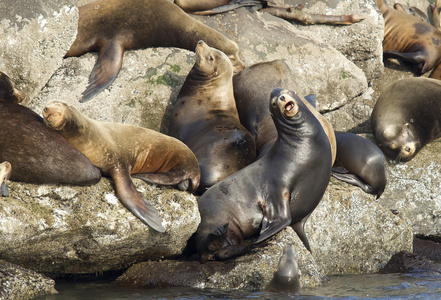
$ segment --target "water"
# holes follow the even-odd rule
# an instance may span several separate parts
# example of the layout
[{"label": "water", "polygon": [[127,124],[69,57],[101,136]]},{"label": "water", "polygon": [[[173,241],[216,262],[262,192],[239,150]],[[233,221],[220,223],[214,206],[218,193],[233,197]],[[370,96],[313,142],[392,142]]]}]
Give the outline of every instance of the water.
[{"label": "water", "polygon": [[103,283],[74,283],[70,282],[57,283],[56,288],[60,293],[39,298],[39,300],[69,300],[80,299],[84,300],[117,299],[141,300],[148,299],[178,299],[182,300],[217,299],[350,299],[441,299],[441,274],[434,272],[416,272],[408,274],[379,274],[357,275],[331,276],[329,282],[320,287],[312,289],[306,289],[297,294],[277,293],[261,291],[224,291],[204,289],[180,288],[152,289],[139,289],[118,287]]}]

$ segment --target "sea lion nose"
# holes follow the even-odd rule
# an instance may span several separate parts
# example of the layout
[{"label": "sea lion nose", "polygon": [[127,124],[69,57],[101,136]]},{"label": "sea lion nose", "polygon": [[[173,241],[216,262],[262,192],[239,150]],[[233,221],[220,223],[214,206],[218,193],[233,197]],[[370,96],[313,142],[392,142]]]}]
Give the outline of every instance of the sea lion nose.
[{"label": "sea lion nose", "polygon": [[410,147],[405,147],[405,151],[408,152],[410,152]]},{"label": "sea lion nose", "polygon": [[283,95],[282,94],[279,98],[280,101],[285,101],[285,96]]}]

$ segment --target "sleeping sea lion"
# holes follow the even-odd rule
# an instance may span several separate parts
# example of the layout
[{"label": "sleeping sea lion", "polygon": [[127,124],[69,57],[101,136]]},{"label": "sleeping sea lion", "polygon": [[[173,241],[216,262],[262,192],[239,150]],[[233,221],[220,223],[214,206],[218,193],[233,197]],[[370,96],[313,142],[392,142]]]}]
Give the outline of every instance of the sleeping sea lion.
[{"label": "sleeping sea lion", "polygon": [[51,101],[43,110],[44,119],[47,126],[59,133],[88,158],[93,164],[99,168],[104,176],[109,176],[114,180],[117,195],[122,203],[136,216],[147,225],[160,232],[164,232],[165,230],[157,213],[142,194],[138,192],[131,179],[131,174],[145,181],[162,185],[173,185],[182,190],[194,191],[198,187],[200,175],[198,164],[194,154],[181,141],[152,130],[145,128],[124,124],[96,121],[87,117],[74,107],[66,103],[58,101]]},{"label": "sleeping sea lion", "polygon": [[377,5],[383,15],[385,23],[383,45],[383,58],[397,58],[411,63],[417,65],[417,70],[420,75],[425,73],[435,68],[430,76],[433,78],[441,77],[441,69],[440,65],[441,59],[441,31],[430,24],[415,17],[392,8],[384,4],[383,0],[376,0]]},{"label": "sleeping sea lion", "polygon": [[6,161],[0,164],[0,198],[1,196],[5,197],[9,196],[9,191],[7,187],[6,182],[9,178],[11,171],[12,168],[10,163]]},{"label": "sleeping sea lion", "polygon": [[265,289],[269,291],[276,292],[299,292],[301,288],[298,273],[299,273],[299,269],[295,252],[293,244],[287,244],[284,249],[279,261],[278,267],[272,279]]},{"label": "sleeping sea lion", "polygon": [[[288,65],[283,60],[273,60],[275,61],[257,63],[244,69],[233,77],[234,96],[241,123],[252,135],[256,141],[257,157],[258,159],[265,155],[271,148],[277,138],[277,131],[268,107],[268,97],[270,92],[275,88],[286,88],[294,91],[297,90],[297,85],[294,80]],[[336,142],[333,128],[327,120],[304,98],[299,97],[320,122],[328,137],[331,145],[332,157],[332,162],[334,162],[336,154]]]},{"label": "sleeping sea lion", "polygon": [[237,44],[215,30],[190,17],[176,5],[167,0],[98,0],[79,7],[79,14],[78,33],[75,40],[65,57],[80,56],[88,52],[98,51],[99,55],[89,79],[89,85],[84,92],[80,102],[84,102],[89,100],[112,83],[121,69],[123,54],[125,50],[153,47],[177,47],[193,51],[198,41],[202,39],[206,41],[212,46],[223,51],[231,60],[238,72],[245,66],[238,56],[238,48]]},{"label": "sleeping sea lion", "polygon": [[255,142],[252,136],[240,123],[234,98],[232,81],[233,69],[231,62],[223,52],[208,46],[205,42],[201,41],[197,44],[196,51],[197,58],[195,64],[189,73],[178,95],[177,101],[173,109],[169,134],[185,143],[194,153],[198,160],[201,171],[201,182],[198,190],[202,193],[208,188],[217,182],[241,169],[254,161],[256,156]]},{"label": "sleeping sea lion", "polygon": [[304,231],[304,224],[309,216],[319,203],[329,183],[331,172],[331,150],[329,141],[321,125],[306,105],[294,92],[284,89],[274,89],[270,96],[270,110],[278,132],[278,137],[270,151],[260,159],[211,187],[198,200],[201,221],[195,236],[196,247],[202,261],[216,259],[221,260],[245,253],[253,244],[261,242],[275,234],[290,224],[299,236],[306,248],[310,250],[309,243]]},{"label": "sleeping sea lion", "polygon": [[387,169],[385,157],[380,149],[372,142],[362,137],[352,133],[335,131],[337,146],[337,156],[332,169],[332,174],[335,178],[359,187],[367,193],[374,195],[379,198],[384,191],[387,181]]},{"label": "sleeping sea lion", "polygon": [[441,81],[428,78],[407,78],[395,82],[382,91],[373,109],[371,117],[371,125],[378,144],[381,150],[390,158],[400,161],[409,161],[414,157],[422,147],[441,136],[441,103],[439,99],[441,98]]}]

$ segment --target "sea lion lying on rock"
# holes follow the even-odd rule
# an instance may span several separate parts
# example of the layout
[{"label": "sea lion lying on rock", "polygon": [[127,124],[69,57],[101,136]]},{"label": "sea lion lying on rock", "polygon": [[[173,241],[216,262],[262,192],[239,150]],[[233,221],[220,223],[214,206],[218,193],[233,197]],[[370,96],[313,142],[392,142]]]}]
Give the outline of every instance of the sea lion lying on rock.
[{"label": "sea lion lying on rock", "polygon": [[156,184],[177,186],[181,190],[195,191],[199,185],[200,173],[196,158],[189,148],[177,139],[149,129],[131,125],[92,120],[84,115],[76,108],[66,103],[58,101],[54,101],[47,104],[43,111],[44,119],[47,126],[59,133],[76,148],[89,158],[92,163],[100,169],[104,176],[109,176],[114,180],[117,194],[121,202],[135,215],[143,222],[159,232],[165,231],[157,212],[137,190],[131,179],[131,176]]}]

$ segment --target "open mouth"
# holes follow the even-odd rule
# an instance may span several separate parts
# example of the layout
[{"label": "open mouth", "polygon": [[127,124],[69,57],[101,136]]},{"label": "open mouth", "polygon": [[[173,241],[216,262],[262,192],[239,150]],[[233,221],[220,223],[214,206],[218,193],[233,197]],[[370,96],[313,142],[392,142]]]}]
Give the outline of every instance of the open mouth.
[{"label": "open mouth", "polygon": [[289,101],[285,106],[285,110],[287,111],[291,111],[294,107],[294,103],[293,101]]}]

